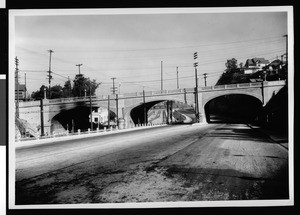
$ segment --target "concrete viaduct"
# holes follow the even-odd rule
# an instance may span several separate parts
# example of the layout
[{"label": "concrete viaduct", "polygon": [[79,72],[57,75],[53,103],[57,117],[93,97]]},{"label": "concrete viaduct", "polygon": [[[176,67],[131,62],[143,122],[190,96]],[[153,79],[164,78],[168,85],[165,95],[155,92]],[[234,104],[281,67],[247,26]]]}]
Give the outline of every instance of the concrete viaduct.
[{"label": "concrete viaduct", "polygon": [[[135,115],[135,110],[146,107],[147,111],[154,105],[163,101],[179,101],[195,107],[195,88],[184,88],[186,89],[166,90],[161,91],[141,92],[131,93],[120,95],[109,95],[92,97],[92,108],[105,107],[106,109],[109,105],[111,111],[115,112],[119,118],[123,118],[127,128],[137,123],[135,119],[140,116]],[[260,101],[263,107],[267,104],[270,99],[277,94],[278,91],[286,85],[286,80],[281,81],[261,82],[224,85],[201,87],[198,90],[198,101],[200,122],[206,122],[205,111],[205,105],[210,101],[214,99],[225,95],[240,94],[254,97]],[[85,98],[63,98],[59,99],[43,100],[43,119],[45,131],[49,134],[54,131],[53,122],[59,114],[65,113],[77,107],[90,108],[90,97]],[[21,102],[19,105],[19,113],[20,119],[24,119],[35,128],[41,127],[41,108],[40,101],[32,101],[28,102]]]}]

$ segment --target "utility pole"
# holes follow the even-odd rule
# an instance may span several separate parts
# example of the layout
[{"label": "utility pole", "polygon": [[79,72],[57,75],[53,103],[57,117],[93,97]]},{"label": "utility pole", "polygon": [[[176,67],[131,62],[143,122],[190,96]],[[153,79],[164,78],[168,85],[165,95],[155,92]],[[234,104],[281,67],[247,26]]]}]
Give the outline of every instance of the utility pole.
[{"label": "utility pole", "polygon": [[108,128],[110,128],[110,97],[108,94]]},{"label": "utility pole", "polygon": [[286,37],[286,65],[288,61],[288,35],[287,34],[282,37]]},{"label": "utility pole", "polygon": [[147,113],[145,101],[145,92],[143,88],[143,102],[144,116],[144,123],[147,124]]},{"label": "utility pole", "polygon": [[[76,64],[77,67],[78,65],[79,73],[80,74],[76,75],[76,77],[80,78],[78,77],[82,77],[82,76],[80,72],[80,67],[84,64]],[[81,97],[81,86],[79,89],[79,97]]]},{"label": "utility pole", "polygon": [[115,94],[115,84],[114,80],[117,79],[114,77],[112,78],[111,78],[113,81],[113,86],[112,91],[113,89],[113,94]]},{"label": "utility pole", "polygon": [[91,86],[89,86],[90,94],[90,121],[91,119],[90,123],[91,127],[90,125],[92,131],[93,129],[93,125],[92,110],[92,99],[91,90]]},{"label": "utility pole", "polygon": [[41,126],[41,136],[44,136],[44,116],[43,103],[43,99],[41,99],[40,102],[40,112]]},{"label": "utility pole", "polygon": [[173,122],[173,102],[174,101],[170,100],[170,124],[174,123]]},{"label": "utility pole", "polygon": [[27,100],[27,85],[26,76],[26,72],[25,74],[25,100]]},{"label": "utility pole", "polygon": [[176,67],[177,69],[177,89],[179,89],[179,80],[178,67]]},{"label": "utility pole", "polygon": [[167,100],[166,103],[166,111],[167,109],[166,113],[167,117],[166,118],[166,123],[169,124],[170,123],[169,118],[170,115],[169,110],[170,110],[169,107],[169,100]]},{"label": "utility pole", "polygon": [[48,50],[49,54],[50,52],[49,65],[49,69],[48,73],[47,77],[48,75],[49,89],[49,99],[51,99],[51,79],[53,79],[51,73],[52,73],[51,68],[51,61],[52,53],[55,51],[51,50]]},{"label": "utility pole", "polygon": [[80,71],[80,67],[84,64],[76,64],[77,67],[78,65],[79,71],[79,76],[81,74]]},{"label": "utility pole", "polygon": [[15,57],[15,61],[16,69],[15,67],[16,77],[17,91],[17,95],[16,110],[16,117],[19,118],[19,68],[18,70],[19,61],[17,57]]},{"label": "utility pole", "polygon": [[118,128],[119,126],[119,120],[118,107],[118,94],[116,94],[116,109],[117,123]]},{"label": "utility pole", "polygon": [[68,77],[68,81],[70,85],[68,91],[69,89],[69,99],[71,96],[71,84],[69,76]]},{"label": "utility pole", "polygon": [[195,72],[195,85],[196,83],[195,92],[195,110],[196,122],[199,122],[199,113],[198,98],[198,78],[197,71],[198,61],[197,63],[198,53],[196,52],[195,51],[194,56],[195,64],[194,62]]},{"label": "utility pole", "polygon": [[163,91],[163,61],[161,61],[161,91]]},{"label": "utility pole", "polygon": [[207,77],[207,73],[202,74],[204,75],[205,87],[207,86],[207,82],[206,81]]}]

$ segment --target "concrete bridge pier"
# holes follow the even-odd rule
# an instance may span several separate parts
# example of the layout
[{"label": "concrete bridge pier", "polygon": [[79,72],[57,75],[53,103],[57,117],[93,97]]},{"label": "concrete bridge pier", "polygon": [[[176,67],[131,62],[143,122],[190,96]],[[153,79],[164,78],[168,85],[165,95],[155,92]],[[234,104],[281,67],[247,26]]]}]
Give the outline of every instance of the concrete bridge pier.
[{"label": "concrete bridge pier", "polygon": [[198,93],[198,99],[199,115],[199,122],[201,123],[205,123],[207,122],[206,118],[204,105],[206,104],[203,104],[203,93],[199,92]]}]

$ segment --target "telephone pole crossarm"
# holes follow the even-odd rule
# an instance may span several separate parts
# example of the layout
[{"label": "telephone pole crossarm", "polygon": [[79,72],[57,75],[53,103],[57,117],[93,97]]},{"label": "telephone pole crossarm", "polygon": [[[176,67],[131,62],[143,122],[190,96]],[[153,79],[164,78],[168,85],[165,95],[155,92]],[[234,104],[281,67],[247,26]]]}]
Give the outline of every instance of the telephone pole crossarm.
[{"label": "telephone pole crossarm", "polygon": [[78,65],[79,72],[79,76],[81,74],[80,69],[80,67],[84,64],[76,64],[77,67]]}]

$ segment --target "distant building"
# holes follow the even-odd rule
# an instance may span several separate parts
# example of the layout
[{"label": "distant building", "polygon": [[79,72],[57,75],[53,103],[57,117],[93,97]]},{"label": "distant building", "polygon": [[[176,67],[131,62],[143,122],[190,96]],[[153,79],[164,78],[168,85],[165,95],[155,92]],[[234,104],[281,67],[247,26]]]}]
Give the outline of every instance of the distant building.
[{"label": "distant building", "polygon": [[[108,121],[108,109],[101,107],[100,106],[97,110],[92,112],[92,122],[97,124],[100,123],[98,124],[103,124]],[[89,117],[90,119],[90,116]]]},{"label": "distant building", "polygon": [[271,71],[278,70],[278,69],[282,69],[283,62],[278,59],[277,59],[273,61],[268,65],[268,69]]},{"label": "distant building", "polygon": [[254,58],[250,59],[247,59],[247,60],[243,69],[244,70],[244,74],[251,74],[256,72],[260,70],[264,67],[269,64],[269,61],[264,59],[265,58]]},{"label": "distant building", "polygon": [[15,88],[15,99],[16,101],[19,96],[19,100],[25,100],[26,98],[26,94],[27,90],[25,85],[23,84],[19,84],[19,88],[18,90],[18,86],[16,83]]}]

